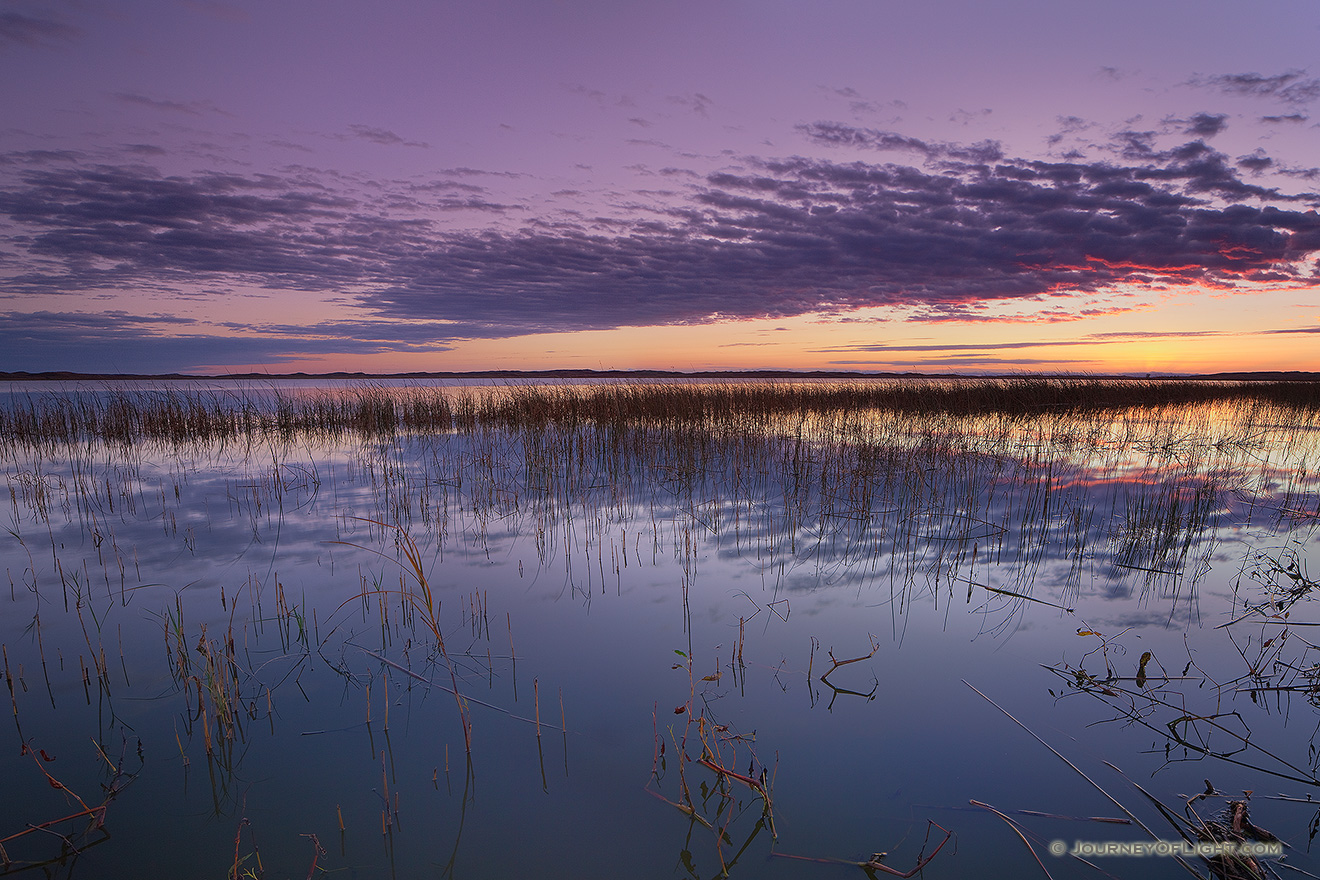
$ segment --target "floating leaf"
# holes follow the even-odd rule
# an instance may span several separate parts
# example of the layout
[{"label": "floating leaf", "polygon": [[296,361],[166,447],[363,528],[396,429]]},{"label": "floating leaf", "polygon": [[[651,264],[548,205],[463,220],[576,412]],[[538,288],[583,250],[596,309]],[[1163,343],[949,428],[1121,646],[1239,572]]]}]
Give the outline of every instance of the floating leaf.
[{"label": "floating leaf", "polygon": [[688,655],[681,650],[675,649],[674,653],[687,659]]},{"label": "floating leaf", "polygon": [[1080,636],[1100,636],[1100,633],[1094,631],[1088,630],[1078,629],[1077,633],[1079,637]]},{"label": "floating leaf", "polygon": [[1147,682],[1146,666],[1153,656],[1151,651],[1145,651],[1141,656],[1136,678],[1136,683],[1138,688],[1144,688]]}]

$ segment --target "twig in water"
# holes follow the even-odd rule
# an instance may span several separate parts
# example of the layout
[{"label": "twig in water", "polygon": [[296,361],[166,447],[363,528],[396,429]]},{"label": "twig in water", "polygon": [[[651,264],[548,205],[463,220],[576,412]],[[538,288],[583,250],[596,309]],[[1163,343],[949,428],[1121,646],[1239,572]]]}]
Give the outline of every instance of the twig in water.
[{"label": "twig in water", "polygon": [[835,659],[831,651],[826,651],[833,665],[830,669],[819,678],[820,682],[826,682],[829,676],[839,667],[869,659],[878,651],[879,644],[872,635],[870,636],[872,647],[871,651],[866,655],[841,661]]},{"label": "twig in water", "polygon": [[771,854],[776,857],[823,864],[841,864],[852,865],[872,871],[878,871],[902,878],[911,878],[923,870],[935,857],[952,835],[951,831],[928,819],[927,840],[932,826],[944,832],[946,836],[929,855],[919,857],[915,866],[910,871],[902,872],[882,863],[888,853],[882,852],[873,853],[869,860],[862,862],[833,858],[820,858],[801,856],[777,852]]}]

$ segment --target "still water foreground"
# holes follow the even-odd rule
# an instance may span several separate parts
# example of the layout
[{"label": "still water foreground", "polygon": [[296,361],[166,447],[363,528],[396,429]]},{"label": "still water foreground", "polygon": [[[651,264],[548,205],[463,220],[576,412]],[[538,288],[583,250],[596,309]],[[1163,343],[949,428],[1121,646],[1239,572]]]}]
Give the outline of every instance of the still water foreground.
[{"label": "still water foreground", "polygon": [[0,414],[0,462],[6,483],[0,609],[4,689],[14,723],[0,725],[0,872],[65,877],[845,877],[849,876],[1258,877],[1320,874],[1311,841],[1320,825],[1320,658],[1317,654],[1320,389],[1016,380],[901,387],[778,384],[447,387],[152,385],[12,386]]}]

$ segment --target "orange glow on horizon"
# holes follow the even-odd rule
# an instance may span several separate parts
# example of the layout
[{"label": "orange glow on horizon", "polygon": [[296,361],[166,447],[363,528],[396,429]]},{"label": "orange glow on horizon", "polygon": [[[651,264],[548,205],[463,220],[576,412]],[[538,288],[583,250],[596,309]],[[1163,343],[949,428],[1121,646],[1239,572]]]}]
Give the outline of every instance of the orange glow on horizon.
[{"label": "orange glow on horizon", "polygon": [[354,372],[371,373],[581,369],[601,370],[730,371],[765,369],[814,371],[968,373],[1056,372],[1133,374],[1250,371],[1320,371],[1319,333],[1306,332],[1315,321],[1313,291],[1271,288],[1214,298],[1133,286],[1105,298],[1090,298],[1074,311],[1063,298],[989,303],[973,312],[933,314],[912,309],[865,308],[850,312],[663,326],[553,333],[508,338],[437,340],[451,349],[356,353],[315,353],[316,339],[307,337],[303,353],[291,338],[289,357],[266,363],[216,364],[197,372]]}]

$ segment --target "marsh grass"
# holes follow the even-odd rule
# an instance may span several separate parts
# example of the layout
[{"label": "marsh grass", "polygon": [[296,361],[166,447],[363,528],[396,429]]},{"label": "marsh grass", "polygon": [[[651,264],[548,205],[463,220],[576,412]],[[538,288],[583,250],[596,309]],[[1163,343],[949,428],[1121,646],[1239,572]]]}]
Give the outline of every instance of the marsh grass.
[{"label": "marsh grass", "polygon": [[1320,407],[1320,384],[1303,382],[1219,382],[1200,380],[1131,380],[1023,377],[1019,378],[910,381],[622,383],[591,385],[509,385],[486,388],[387,387],[367,385],[342,390],[290,394],[272,390],[257,394],[167,388],[148,392],[115,391],[106,395],[29,395],[0,410],[0,439],[19,446],[83,443],[95,439],[126,446],[149,441],[185,445],[201,442],[220,443],[305,434],[387,437],[402,433],[470,432],[484,428],[527,430],[547,427],[660,428],[718,433],[763,428],[787,415],[798,416],[800,428],[808,415],[828,415],[842,422],[858,412],[879,411],[957,416],[1071,414],[1231,402],[1313,411]]},{"label": "marsh grass", "polygon": [[[42,621],[58,615],[61,596],[89,706],[93,676],[108,699],[112,684],[106,644],[143,582],[129,523],[149,522],[156,542],[186,560],[205,559],[212,513],[199,514],[200,471],[222,472],[224,514],[257,545],[307,510],[323,547],[349,551],[361,586],[319,597],[286,589],[273,570],[185,595],[178,584],[158,615],[191,743],[206,748],[215,802],[233,775],[262,699],[274,735],[273,681],[247,651],[273,625],[293,688],[303,660],[322,657],[347,688],[367,689],[367,717],[386,724],[404,686],[430,684],[453,695],[473,773],[471,707],[484,705],[538,728],[556,726],[540,712],[537,657],[531,654],[531,720],[472,696],[482,684],[494,691],[500,662],[518,701],[512,613],[506,610],[508,658],[492,656],[490,619],[504,597],[434,575],[448,551],[491,560],[524,538],[529,582],[552,567],[582,604],[625,588],[629,568],[668,566],[689,639],[684,717],[657,734],[651,791],[712,832],[723,871],[765,830],[775,837],[773,782],[752,740],[723,725],[711,708],[763,660],[752,616],[787,622],[789,599],[834,586],[867,591],[900,638],[918,600],[943,611],[965,604],[991,635],[1010,631],[1029,611],[1070,621],[1086,590],[1140,591],[1191,617],[1222,526],[1320,522],[1320,485],[1307,467],[1320,437],[1318,385],[1017,379],[898,383],[635,383],[454,389],[365,387],[291,394],[161,392],[25,398],[0,413],[0,447],[14,520],[7,530],[27,560],[11,579],[11,603],[33,596],[35,633],[45,672]],[[1241,714],[1180,711],[1178,662],[1157,656],[1130,670],[1111,662],[1123,638],[1105,635],[1097,652],[1056,668],[1067,688],[1122,706],[1121,720],[1170,733],[1171,746],[1270,768],[1292,780],[1313,781],[1315,768],[1256,751]],[[768,594],[732,623],[738,634],[711,669],[693,670],[689,600],[711,551],[745,560]],[[1297,640],[1260,637],[1238,652],[1251,675],[1216,692],[1293,688],[1320,702],[1320,663]],[[1309,597],[1311,581],[1300,560],[1250,569],[1276,589],[1241,609],[1246,626],[1278,627],[1280,616]],[[835,687],[857,678],[879,641],[821,654],[816,681],[838,698],[874,699],[881,682]],[[419,645],[451,687],[434,684],[408,653]],[[22,701],[21,665],[6,677],[16,721]],[[379,664],[365,675],[349,660],[363,652]],[[383,813],[382,832],[392,841],[397,811]],[[375,651],[349,641],[380,630]],[[522,558],[507,580],[524,588]],[[461,648],[464,629],[484,650]],[[805,676],[812,686],[815,639]]]}]

